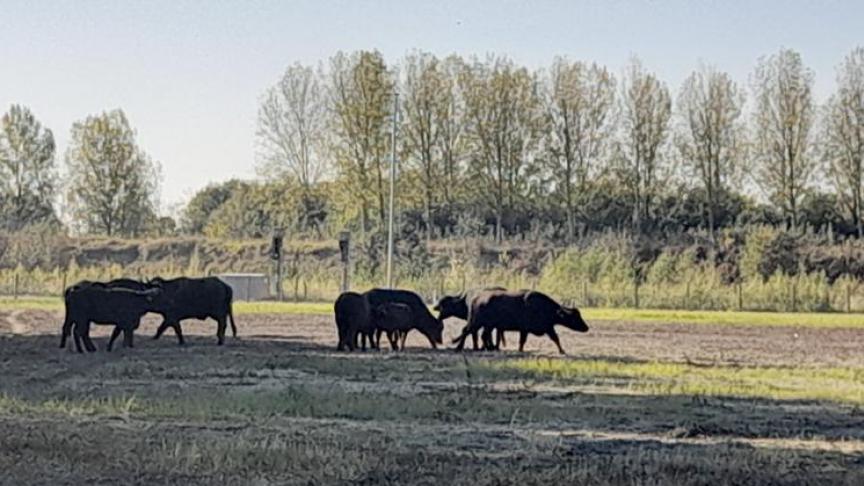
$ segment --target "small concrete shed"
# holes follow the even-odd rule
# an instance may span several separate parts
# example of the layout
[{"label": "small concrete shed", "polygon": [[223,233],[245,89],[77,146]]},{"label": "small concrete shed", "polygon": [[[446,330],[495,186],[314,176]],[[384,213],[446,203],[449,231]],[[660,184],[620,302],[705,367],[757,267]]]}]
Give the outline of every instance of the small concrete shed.
[{"label": "small concrete shed", "polygon": [[228,274],[221,274],[215,275],[229,285],[233,291],[233,299],[249,301],[254,300],[263,300],[270,297],[270,291],[269,278],[266,274],[250,273],[232,273]]}]

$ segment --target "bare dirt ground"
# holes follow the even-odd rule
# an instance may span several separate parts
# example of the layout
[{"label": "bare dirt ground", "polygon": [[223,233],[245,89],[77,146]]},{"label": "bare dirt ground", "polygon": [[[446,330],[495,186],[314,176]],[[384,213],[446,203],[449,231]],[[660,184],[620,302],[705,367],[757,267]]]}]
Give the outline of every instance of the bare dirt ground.
[{"label": "bare dirt ground", "polygon": [[[548,338],[530,337],[525,355],[514,351],[516,335],[510,335],[509,350],[502,353],[435,351],[418,335],[411,335],[407,352],[336,353],[335,326],[329,316],[293,315],[238,315],[239,337],[216,347],[215,323],[191,321],[183,326],[189,345],[180,348],[170,330],[159,342],[150,339],[159,321],[148,317],[136,334],[136,348],[104,352],[108,327],[96,327],[98,353],[83,355],[58,349],[61,314],[47,311],[0,311],[0,484],[714,484],[864,484],[864,414],[855,403],[646,392],[627,377],[598,372],[571,382],[511,372],[498,365],[544,356],[558,359]],[[568,360],[578,363],[683,363],[697,367],[788,367],[792,369],[864,369],[864,333],[860,330],[598,322],[587,335],[560,330]],[[463,324],[450,320],[446,335],[454,337]]]}]

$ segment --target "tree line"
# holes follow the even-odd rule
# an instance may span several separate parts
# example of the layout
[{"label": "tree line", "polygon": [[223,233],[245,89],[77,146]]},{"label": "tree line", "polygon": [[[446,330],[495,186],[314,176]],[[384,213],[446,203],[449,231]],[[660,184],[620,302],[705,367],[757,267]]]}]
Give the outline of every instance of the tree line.
[{"label": "tree line", "polygon": [[157,232],[166,227],[171,228],[170,218],[160,218],[156,213],[159,179],[159,167],[136,143],[134,131],[122,110],[104,112],[74,123],[71,129],[70,143],[65,155],[65,170],[62,184],[55,158],[55,143],[52,131],[41,124],[27,107],[13,104],[0,120],[0,226],[0,230],[16,231],[35,224],[62,230],[61,216],[56,205],[68,212],[68,222],[81,233],[115,236],[137,236]]},{"label": "tree line", "polygon": [[[559,57],[543,69],[531,70],[504,56],[442,58],[415,50],[389,66],[379,51],[341,52],[314,66],[294,64],[261,97],[256,130],[258,181],[231,181],[206,187],[191,199],[178,226],[183,232],[236,237],[262,236],[277,228],[319,236],[348,228],[364,233],[382,228],[387,215],[390,152],[396,151],[399,218],[405,229],[427,239],[478,234],[500,239],[531,232],[567,242],[588,232],[613,228],[640,233],[701,228],[713,236],[718,229],[751,222],[796,228],[815,226],[843,234],[861,236],[864,170],[864,47],[852,50],[838,65],[834,93],[821,105],[813,97],[814,74],[793,49],[783,49],[759,59],[747,83],[742,84],[714,66],[698,66],[675,91],[636,58],[618,75],[602,65]],[[85,232],[125,235],[171,230],[171,223],[154,215],[158,168],[135,143],[134,132],[120,110],[87,118],[75,125],[66,159],[69,183],[63,198],[71,222]],[[6,228],[41,218],[57,220],[52,204],[56,185],[53,138],[25,108],[14,106],[3,118],[0,139],[0,208]],[[390,135],[395,114],[398,137]]]}]

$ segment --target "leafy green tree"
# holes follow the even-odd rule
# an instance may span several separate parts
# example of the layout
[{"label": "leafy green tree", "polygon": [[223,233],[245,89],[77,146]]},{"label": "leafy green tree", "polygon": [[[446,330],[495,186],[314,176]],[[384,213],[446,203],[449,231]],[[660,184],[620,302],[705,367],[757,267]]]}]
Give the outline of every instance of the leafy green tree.
[{"label": "leafy green tree", "polygon": [[815,160],[811,153],[811,135],[815,114],[813,95],[814,74],[809,68],[805,67],[799,53],[788,49],[784,49],[773,55],[760,59],[753,77],[753,88],[755,105],[753,133],[753,143],[756,166],[756,181],[783,212],[792,227],[797,225],[799,217],[799,204],[814,176]]},{"label": "leafy green tree", "polygon": [[0,229],[17,230],[28,225],[38,223],[57,223],[52,203],[57,181],[57,175],[55,165],[55,143],[51,130],[44,128],[28,108],[13,104],[0,120]]},{"label": "leafy green tree", "polygon": [[191,234],[202,234],[210,219],[215,212],[236,193],[246,188],[249,183],[234,179],[223,183],[211,184],[200,190],[196,193],[185,207],[181,220],[181,228],[184,233]]},{"label": "leafy green tree", "polygon": [[862,223],[862,211],[864,211],[864,48],[858,47],[848,55],[838,70],[837,79],[837,90],[826,103],[823,126],[824,132],[821,142],[823,159],[828,164],[828,173],[840,199],[850,214],[860,239],[864,234],[864,223]]},{"label": "leafy green tree", "polygon": [[502,240],[505,213],[514,207],[520,199],[529,194],[531,177],[539,171],[535,155],[543,128],[542,112],[534,78],[525,68],[516,66],[511,60],[504,58],[492,58],[483,63],[476,61],[462,73],[460,82],[466,106],[466,128],[471,150],[470,172],[473,178],[472,185],[487,202],[495,217],[495,235],[497,242]]},{"label": "leafy green tree", "polygon": [[406,166],[416,170],[419,188],[422,198],[427,240],[431,239],[432,225],[432,209],[443,189],[443,178],[445,173],[440,148],[441,132],[444,124],[441,119],[449,115],[448,95],[450,90],[446,73],[442,71],[439,60],[429,53],[413,53],[405,58],[403,65],[405,80],[403,86],[404,97],[403,102],[404,112],[402,128]]},{"label": "leafy green tree", "polygon": [[662,185],[662,152],[667,138],[671,113],[671,98],[667,87],[655,74],[646,72],[640,62],[634,58],[625,75],[619,100],[621,138],[617,144],[616,159],[620,179],[629,190],[633,201],[633,224],[636,231],[641,231],[644,222],[651,220],[652,204]]},{"label": "leafy green tree", "polygon": [[546,115],[549,125],[546,148],[549,153],[548,160],[556,186],[564,199],[564,207],[567,217],[567,237],[571,239],[576,235],[576,217],[579,207],[584,207],[589,190],[588,185],[590,178],[594,176],[600,165],[611,134],[615,94],[615,80],[605,67],[569,61],[557,57],[544,81],[544,98]]},{"label": "leafy green tree", "polygon": [[268,237],[275,229],[280,228],[292,230],[296,229],[302,210],[297,184],[286,180],[276,182],[243,184],[233,191],[230,198],[218,207],[211,215],[204,230],[205,235],[218,238],[257,238]]},{"label": "leafy green tree", "polygon": [[66,162],[70,179],[67,195],[74,220],[80,228],[88,233],[123,236],[136,236],[146,231],[148,221],[154,217],[159,178],[158,168],[138,146],[135,140],[135,133],[122,110],[115,110],[88,117],[73,124],[70,145],[66,154]]},{"label": "leafy green tree", "polygon": [[685,80],[678,97],[678,129],[674,140],[686,167],[690,169],[705,191],[708,219],[707,224],[712,240],[715,239],[716,222],[722,198],[729,184],[737,182],[745,154],[744,128],[740,118],[744,99],[743,94],[728,74],[706,67],[694,72]]},{"label": "leafy green tree", "polygon": [[386,193],[385,176],[390,146],[389,124],[392,113],[393,81],[381,54],[376,51],[363,51],[347,55],[340,52],[330,59],[330,101],[333,112],[333,149],[345,189],[359,210],[362,232],[368,228],[370,211],[377,210],[378,218],[382,226],[386,218]]},{"label": "leafy green tree", "polygon": [[290,179],[298,183],[301,194],[303,214],[301,224],[304,229],[316,221],[315,212],[318,206],[315,194],[315,185],[326,172],[328,151],[326,130],[328,121],[327,98],[327,87],[322,70],[295,64],[287,69],[277,85],[268,90],[259,109],[257,137],[259,146],[258,172],[269,180]]}]

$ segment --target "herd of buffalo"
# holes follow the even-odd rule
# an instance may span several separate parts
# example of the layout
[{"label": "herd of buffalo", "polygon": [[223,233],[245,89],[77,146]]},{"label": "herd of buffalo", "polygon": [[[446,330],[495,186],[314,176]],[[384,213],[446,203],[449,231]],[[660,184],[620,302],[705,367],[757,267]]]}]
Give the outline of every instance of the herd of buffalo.
[{"label": "herd of buffalo", "polygon": [[[457,350],[462,350],[468,335],[472,337],[474,349],[497,350],[505,343],[505,331],[519,331],[519,351],[523,350],[528,334],[547,335],[556,345],[560,353],[564,353],[554,326],[561,325],[578,332],[587,332],[588,328],[578,309],[561,305],[541,292],[527,290],[509,291],[498,286],[441,298],[434,307],[439,316],[434,316],[420,296],[412,291],[393,289],[373,289],[363,293],[343,292],[334,304],[339,350],[362,348],[380,349],[381,335],[386,335],[393,350],[403,349],[409,331],[416,330],[426,337],[434,349],[443,342],[444,319],[454,317],[468,322],[454,341]],[[125,346],[133,347],[133,335],[144,315],[150,313],[161,314],[162,320],[153,339],[158,339],[169,327],[173,329],[180,345],[184,343],[180,321],[187,319],[214,319],[217,323],[217,340],[220,345],[224,343],[225,332],[229,321],[235,338],[238,333],[232,311],[232,288],[217,277],[195,278],[182,277],[174,279],[157,278],[145,281],[120,279],[104,282],[81,281],[64,291],[65,317],[62,327],[60,347],[64,349],[68,336],[72,335],[78,352],[97,350],[89,335],[91,324],[115,325],[106,348],[110,351],[115,340],[123,333]]]},{"label": "herd of buffalo", "polygon": [[409,330],[417,330],[427,338],[433,348],[442,343],[443,320],[453,317],[468,321],[454,342],[461,351],[468,336],[472,336],[474,350],[479,348],[478,333],[484,350],[497,350],[505,342],[504,331],[519,331],[519,351],[523,350],[528,334],[547,335],[556,345],[560,353],[565,354],[554,327],[557,323],[577,332],[587,332],[588,328],[578,309],[562,306],[544,293],[528,290],[511,291],[496,287],[441,298],[433,309],[438,312],[438,317],[434,317],[418,294],[407,290],[373,289],[364,293],[346,292],[340,295],[334,306],[338,337],[337,348],[353,350],[359,346],[365,350],[368,341],[370,347],[379,348],[381,335],[386,334],[393,350],[403,347]]}]

